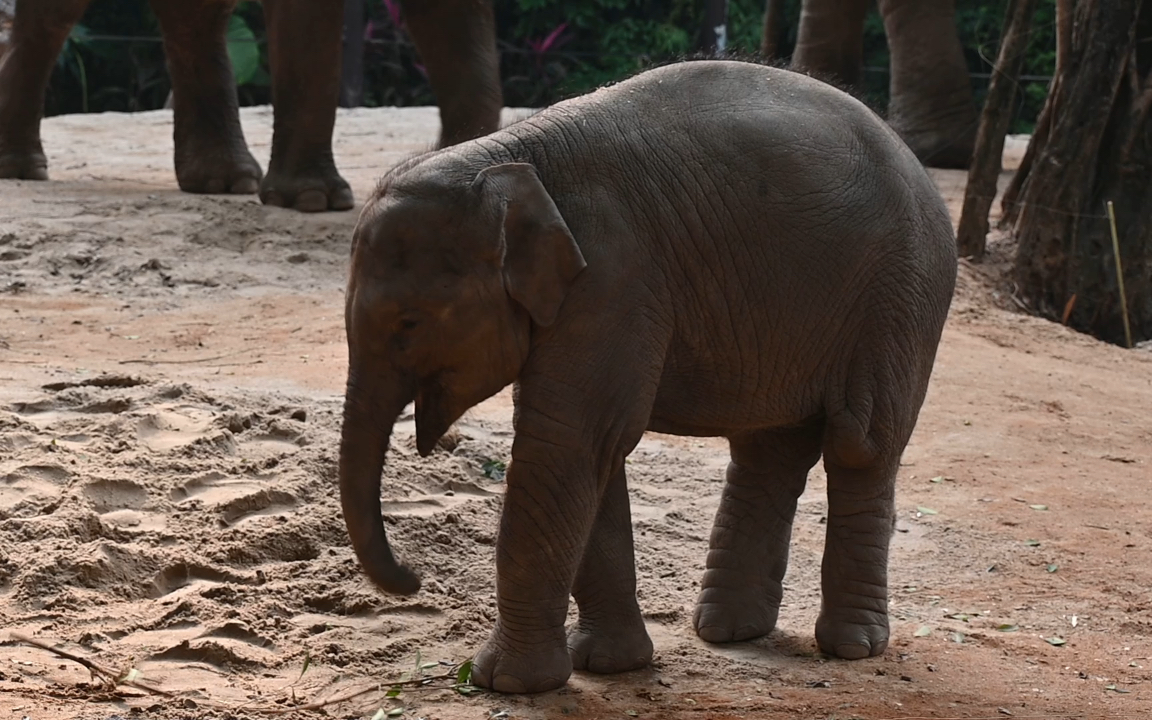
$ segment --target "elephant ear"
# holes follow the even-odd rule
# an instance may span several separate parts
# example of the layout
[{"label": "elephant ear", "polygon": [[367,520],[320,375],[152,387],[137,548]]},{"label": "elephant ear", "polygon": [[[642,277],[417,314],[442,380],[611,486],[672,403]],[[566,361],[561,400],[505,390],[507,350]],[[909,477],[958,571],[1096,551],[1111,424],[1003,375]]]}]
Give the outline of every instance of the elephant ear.
[{"label": "elephant ear", "polygon": [[586,266],[585,260],[568,227],[532,165],[521,163],[507,163],[486,168],[477,175],[473,185],[485,203],[493,203],[502,219],[501,241],[503,254],[502,269],[505,287],[510,297],[526,309],[536,324],[547,327],[554,322],[565,297],[576,277]]}]

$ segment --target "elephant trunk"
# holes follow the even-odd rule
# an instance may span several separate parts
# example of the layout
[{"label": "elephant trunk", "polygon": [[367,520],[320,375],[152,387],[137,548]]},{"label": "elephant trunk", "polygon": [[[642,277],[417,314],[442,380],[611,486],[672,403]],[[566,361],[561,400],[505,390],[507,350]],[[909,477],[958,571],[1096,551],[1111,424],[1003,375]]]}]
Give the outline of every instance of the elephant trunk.
[{"label": "elephant trunk", "polygon": [[[355,552],[364,570],[372,582],[389,594],[412,595],[420,588],[420,579],[411,569],[397,562],[391,550],[384,527],[380,499],[380,479],[394,422],[407,403],[401,392],[382,398],[375,393],[365,394],[350,382],[346,394],[339,460],[339,484],[344,519]],[[387,421],[382,423],[381,413]]]}]

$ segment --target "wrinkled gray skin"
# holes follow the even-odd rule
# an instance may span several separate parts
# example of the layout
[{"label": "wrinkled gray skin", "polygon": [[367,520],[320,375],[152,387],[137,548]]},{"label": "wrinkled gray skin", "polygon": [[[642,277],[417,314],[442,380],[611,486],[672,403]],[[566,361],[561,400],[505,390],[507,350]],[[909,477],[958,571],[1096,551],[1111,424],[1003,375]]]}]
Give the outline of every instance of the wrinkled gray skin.
[{"label": "wrinkled gray skin", "polygon": [[[653,652],[638,605],[624,460],[646,431],[729,438],[732,452],[694,621],[699,637],[712,642],[741,641],[771,632],[777,620],[794,513],[809,471],[822,455],[828,476],[828,517],[817,640],[822,651],[847,659],[879,655],[888,644],[886,569],[898,463],[922,404],[955,281],[956,255],[950,219],[929,177],[897,136],[861,104],[827,85],[787,71],[734,62],[693,62],[665,67],[551,108],[485,138],[411,159],[389,173],[364,211],[355,234],[346,309],[350,363],[339,470],[343,511],[355,551],[369,577],[386,592],[414,593],[420,580],[392,556],[381,520],[380,475],[393,422],[414,399],[418,449],[425,456],[461,413],[515,381],[515,437],[497,546],[498,619],[490,638],[475,656],[473,680],[504,692],[535,692],[563,686],[573,668],[609,673],[645,666]],[[564,635],[569,593],[579,606],[579,621]]]}]

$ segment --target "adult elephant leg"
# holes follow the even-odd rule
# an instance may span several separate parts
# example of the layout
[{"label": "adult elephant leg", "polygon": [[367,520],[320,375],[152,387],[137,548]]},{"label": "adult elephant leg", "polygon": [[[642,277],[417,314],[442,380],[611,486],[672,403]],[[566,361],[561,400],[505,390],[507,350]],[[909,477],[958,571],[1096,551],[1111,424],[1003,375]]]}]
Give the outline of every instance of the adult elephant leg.
[{"label": "adult elephant leg", "polygon": [[727,472],[727,480],[712,531],[706,569],[694,619],[697,634],[707,642],[741,641],[765,635],[775,627],[782,597],[782,582],[787,566],[792,525],[798,498],[804,489],[809,471],[820,458],[823,425],[816,424],[799,428],[759,432],[730,439],[731,459]]},{"label": "adult elephant leg", "polygon": [[264,0],[273,86],[274,128],[272,150],[268,172],[259,189],[263,203],[309,212],[351,209],[355,203],[349,184],[337,172],[332,150],[332,140],[340,83],[343,4],[340,0]]},{"label": "adult elephant leg", "polygon": [[248,150],[240,127],[237,95],[225,39],[227,25],[235,2],[231,0],[149,0],[160,23],[163,36],[167,63],[173,86],[175,165],[178,184],[183,191],[197,193],[256,193],[261,177],[260,167]]},{"label": "adult elephant leg", "polygon": [[579,620],[568,632],[567,643],[574,669],[603,673],[613,673],[636,669],[648,665],[652,660],[653,646],[644,625],[636,597],[636,578],[632,528],[624,465],[620,463],[608,480],[572,591],[579,608]]},{"label": "adult elephant leg", "polygon": [[863,62],[863,31],[865,17],[869,7],[869,0],[804,0],[798,28],[797,42],[792,57],[792,68],[821,78],[850,85],[858,84]]},{"label": "adult elephant leg", "polygon": [[879,8],[883,17],[891,58],[890,96],[888,121],[924,164],[935,167],[959,168],[968,167],[974,147],[978,123],[978,113],[963,52],[956,29],[954,0],[879,0]]},{"label": "adult elephant leg", "polygon": [[439,106],[442,126],[439,146],[444,147],[488,134],[498,129],[503,102],[499,71],[499,57],[496,46],[496,30],[492,0],[406,0],[402,5],[407,25],[427,71]]},{"label": "adult elephant leg", "polygon": [[819,648],[825,653],[847,659],[857,659],[883,654],[889,639],[887,607],[887,567],[889,544],[895,523],[894,488],[900,456],[897,452],[879,456],[864,466],[845,465],[832,453],[825,453],[825,465],[828,477],[828,516],[822,568],[822,587],[823,601],[815,632]]},{"label": "adult elephant leg", "polygon": [[81,17],[90,0],[18,0],[9,46],[0,60],[0,178],[48,180],[47,163],[40,139],[40,122],[44,112],[45,93],[55,61],[73,26]]}]

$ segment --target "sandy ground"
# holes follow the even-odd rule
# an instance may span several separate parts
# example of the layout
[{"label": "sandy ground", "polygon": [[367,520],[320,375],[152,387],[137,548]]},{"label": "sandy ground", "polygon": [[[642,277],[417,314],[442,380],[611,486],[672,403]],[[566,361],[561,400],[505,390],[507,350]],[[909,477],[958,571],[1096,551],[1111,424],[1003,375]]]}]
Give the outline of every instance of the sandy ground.
[{"label": "sandy ground", "polygon": [[[159,113],[62,117],[44,122],[52,183],[0,182],[0,718],[246,717],[251,710],[215,711],[210,704],[286,706],[396,679],[419,663],[464,661],[493,621],[493,539],[502,496],[499,468],[510,448],[510,398],[505,391],[462,421],[454,447],[421,461],[412,447],[412,424],[400,425],[382,490],[394,545],[426,578],[422,593],[408,600],[382,596],[363,580],[346,539],[335,490],[335,458],[346,361],[341,310],[348,241],[356,213],[307,216],[259,205],[254,198],[189,196],[177,192],[171,163],[171,116]],[[757,642],[711,647],[693,636],[690,619],[727,456],[724,442],[648,435],[629,461],[641,603],[657,648],[652,669],[616,676],[575,675],[566,689],[533,697],[408,690],[395,699],[375,693],[321,711],[329,717],[370,717],[381,708],[409,718],[949,718],[1152,717],[1152,505],[1146,492],[1152,475],[1152,353],[1117,349],[1018,313],[1003,275],[1010,247],[998,238],[984,267],[964,266],[928,399],[901,471],[890,577],[893,642],[883,657],[857,662],[829,661],[814,648],[826,478],[816,469],[801,501],[779,630]],[[362,200],[384,168],[434,140],[434,110],[342,110],[337,126],[337,160]],[[83,667],[13,641],[4,631],[31,634],[182,695],[177,700],[99,687]],[[242,119],[256,156],[267,162],[271,117],[268,109],[248,109]],[[958,210],[964,174],[934,172],[943,193]]]}]

